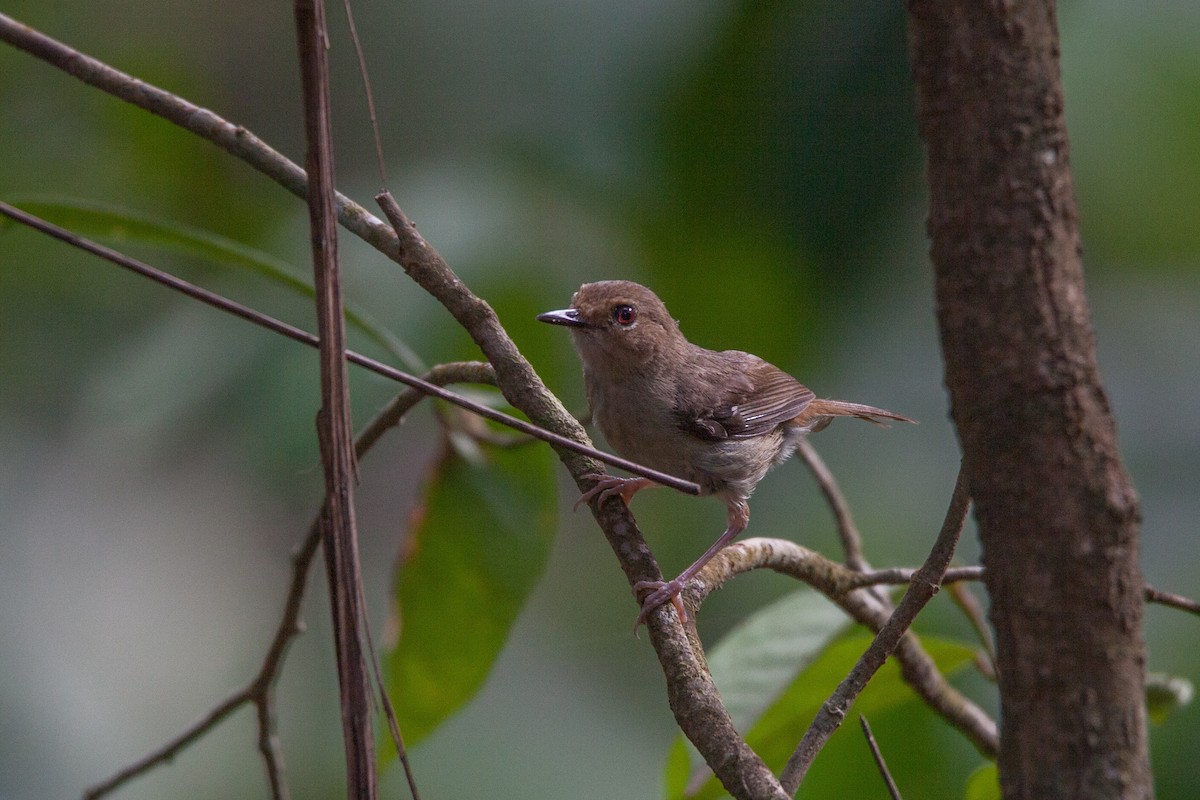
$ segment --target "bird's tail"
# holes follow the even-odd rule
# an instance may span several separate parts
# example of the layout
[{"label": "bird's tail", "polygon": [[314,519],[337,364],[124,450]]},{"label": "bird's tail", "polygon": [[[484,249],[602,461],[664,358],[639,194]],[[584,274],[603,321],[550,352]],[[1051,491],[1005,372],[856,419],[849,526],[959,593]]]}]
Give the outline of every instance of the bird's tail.
[{"label": "bird's tail", "polygon": [[853,417],[886,427],[889,421],[903,422],[916,424],[915,420],[883,409],[866,405],[835,400],[821,399],[813,399],[795,420],[803,427],[811,426],[810,430],[818,430],[829,424],[834,417],[843,416]]}]

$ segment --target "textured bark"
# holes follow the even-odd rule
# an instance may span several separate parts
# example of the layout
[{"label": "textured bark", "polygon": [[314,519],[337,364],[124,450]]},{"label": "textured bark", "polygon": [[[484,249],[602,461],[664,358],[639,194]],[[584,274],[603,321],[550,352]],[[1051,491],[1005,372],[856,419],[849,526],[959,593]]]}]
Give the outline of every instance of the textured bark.
[{"label": "textured bark", "polygon": [[1142,585],[1138,561],[1138,502],[1117,450],[1113,420],[1096,365],[1093,331],[1086,297],[1063,106],[1054,2],[910,1],[910,52],[918,94],[920,126],[926,149],[931,208],[928,223],[936,281],[937,311],[952,409],[976,506],[997,643],[1002,724],[999,763],[1004,798],[1151,798],[1143,691]]}]

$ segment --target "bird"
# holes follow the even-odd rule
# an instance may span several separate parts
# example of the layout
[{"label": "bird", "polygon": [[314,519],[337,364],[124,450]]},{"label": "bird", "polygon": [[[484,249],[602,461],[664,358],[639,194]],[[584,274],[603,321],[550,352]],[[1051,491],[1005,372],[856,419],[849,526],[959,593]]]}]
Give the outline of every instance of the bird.
[{"label": "bird", "polygon": [[[727,528],[705,552],[672,581],[636,581],[632,590],[641,603],[635,631],[658,606],[671,602],[683,623],[688,619],[678,595],[706,564],[749,526],[749,497],[768,471],[790,457],[803,437],[826,427],[835,417],[853,417],[884,426],[889,422],[915,422],[907,417],[869,405],[817,398],[812,391],[783,370],[752,354],[738,350],[714,351],[690,342],[658,296],[645,286],[624,279],[586,283],[573,295],[570,307],[537,315],[536,320],[568,328],[582,366],[587,401],[594,421],[610,445],[623,457],[697,484],[701,495],[712,495],[724,502],[727,510]],[[660,485],[647,478],[594,474],[595,485],[581,495],[576,505],[619,496],[627,506],[638,491]]]}]

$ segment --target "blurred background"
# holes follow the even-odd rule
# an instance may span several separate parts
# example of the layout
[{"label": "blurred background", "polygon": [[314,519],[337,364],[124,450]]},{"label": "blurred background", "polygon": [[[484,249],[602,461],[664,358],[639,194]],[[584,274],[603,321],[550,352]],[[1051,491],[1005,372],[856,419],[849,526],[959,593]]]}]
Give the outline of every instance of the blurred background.
[{"label": "blurred background", "polygon": [[[579,368],[564,332],[534,323],[536,312],[564,306],[581,281],[623,277],[652,285],[697,343],[757,351],[824,395],[885,406],[923,423],[887,431],[841,422],[814,440],[851,500],[874,565],[917,565],[928,551],[953,485],[958,455],[941,378],[924,223],[925,197],[899,2],[445,2],[356,4],[380,113],[391,190],[420,229],[476,291],[491,302],[526,355],[571,408],[584,409]],[[0,799],[71,797],[173,736],[254,673],[279,616],[293,548],[317,507],[322,483],[313,432],[318,380],[315,354],[27,231],[6,226],[0,236]],[[1200,4],[1164,1],[1060,3],[1066,105],[1101,366],[1120,427],[1122,451],[1143,500],[1145,578],[1157,587],[1200,596],[1200,97]],[[652,648],[628,634],[635,610],[615,561],[590,516],[569,514],[574,493],[561,472],[561,527],[548,570],[483,692],[412,755],[426,796],[661,797],[663,759],[675,730]],[[295,198],[214,147],[5,46],[0,50],[0,199],[77,199],[215,233],[270,253],[309,275],[305,208]],[[303,161],[299,87],[289,4],[8,0],[3,11],[97,58],[243,124],[295,160]],[[338,796],[344,769],[323,580],[318,573],[280,685],[280,728],[295,798]],[[363,461],[359,519],[369,600],[377,630],[385,619],[391,570],[422,470],[438,447],[431,411],[425,406]],[[341,241],[348,296],[430,362],[479,356],[468,339],[396,266],[344,233]],[[250,710],[120,794],[127,798],[266,795]],[[903,791],[925,797],[955,797],[980,759],[961,737],[914,703],[871,721]],[[379,187],[365,105],[341,7],[331,7],[339,186],[366,206]],[[802,464],[788,464],[759,486],[750,534],[785,536],[835,555],[832,522]],[[683,567],[721,531],[721,505],[664,492],[639,495],[634,511],[667,572]],[[311,304],[268,281],[130,241],[126,252],[312,330]],[[1200,710],[1192,705],[1152,731],[1159,798],[1192,798]],[[814,767],[805,795],[883,796],[857,731],[847,725]],[[1177,611],[1148,608],[1149,668],[1200,680],[1200,622]],[[783,577],[752,574],[706,603],[701,632],[713,640],[750,610],[791,588]],[[359,425],[394,394],[395,386],[356,370],[351,385]],[[958,613],[940,597],[917,625],[924,632],[970,637]],[[991,687],[969,677],[958,682],[991,708]],[[957,561],[972,564],[979,548],[968,534]],[[402,794],[395,768],[384,776],[388,796]],[[379,357],[379,347],[352,334],[352,347]]]}]

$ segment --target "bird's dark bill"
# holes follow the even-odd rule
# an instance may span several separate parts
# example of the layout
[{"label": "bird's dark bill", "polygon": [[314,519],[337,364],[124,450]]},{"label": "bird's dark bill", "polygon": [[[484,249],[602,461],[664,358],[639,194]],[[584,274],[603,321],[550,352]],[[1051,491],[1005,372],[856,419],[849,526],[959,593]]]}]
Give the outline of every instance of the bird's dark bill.
[{"label": "bird's dark bill", "polygon": [[572,327],[587,327],[587,323],[580,319],[578,310],[573,308],[564,309],[546,312],[538,315],[536,320],[548,323]]}]

